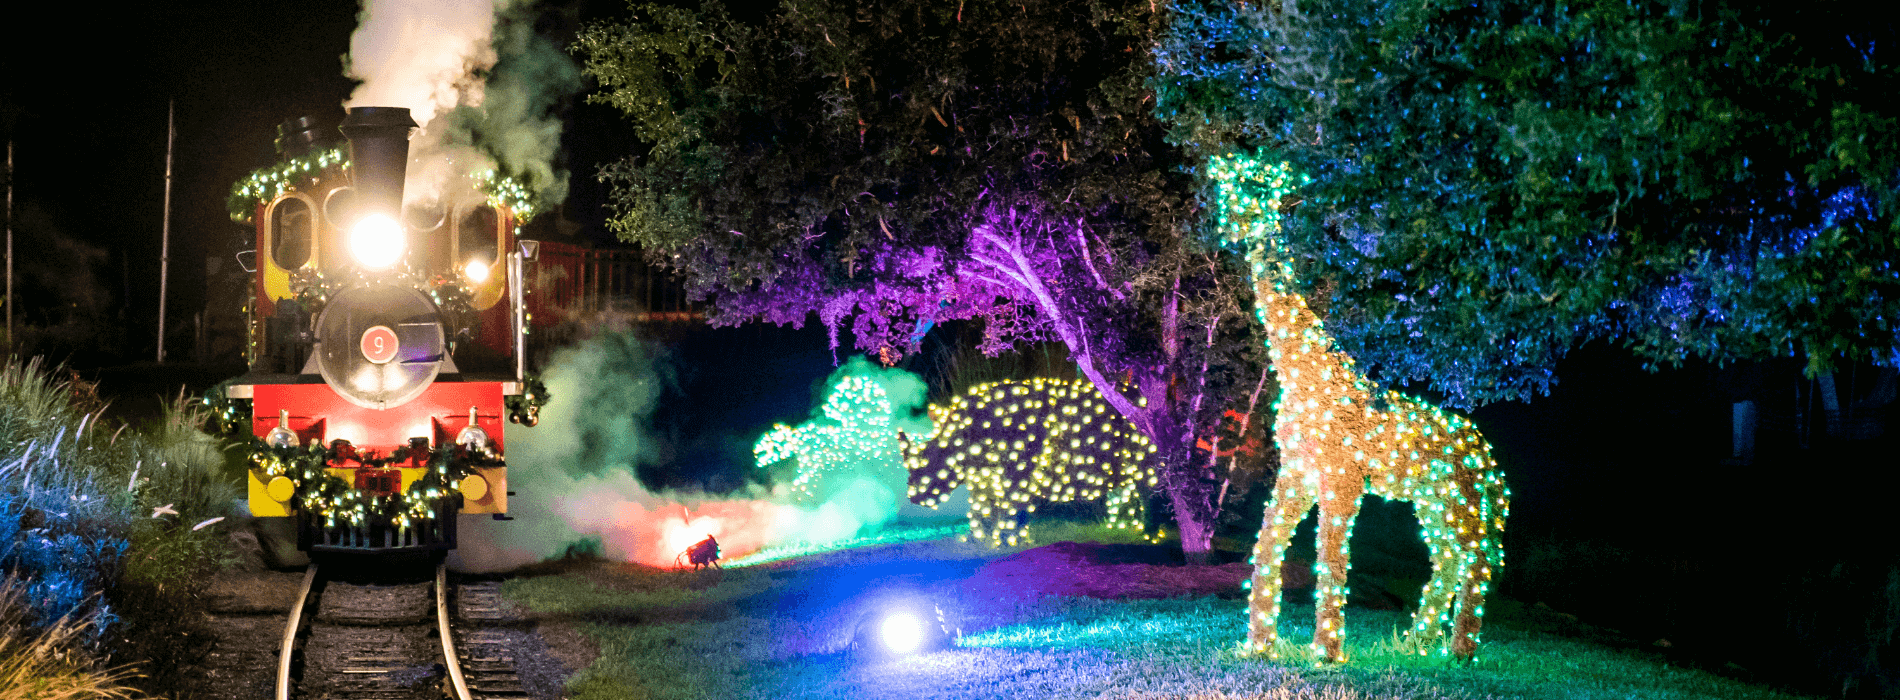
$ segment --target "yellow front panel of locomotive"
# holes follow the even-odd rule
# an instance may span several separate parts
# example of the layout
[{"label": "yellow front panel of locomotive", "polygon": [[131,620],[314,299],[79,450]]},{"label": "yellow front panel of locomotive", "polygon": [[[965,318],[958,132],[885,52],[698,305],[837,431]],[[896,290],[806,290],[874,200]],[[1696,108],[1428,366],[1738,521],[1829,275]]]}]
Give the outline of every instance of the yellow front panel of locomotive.
[{"label": "yellow front panel of locomotive", "polygon": [[272,301],[281,301],[295,297],[289,287],[289,273],[267,260],[262,265],[263,286],[267,295]]},{"label": "yellow front panel of locomotive", "polygon": [[[477,467],[476,472],[487,485],[482,498],[465,500],[461,513],[476,514],[505,514],[507,510],[507,480],[505,467]],[[289,502],[272,499],[267,485],[258,479],[256,472],[247,472],[249,503],[253,517],[283,517],[292,515],[293,508]],[[398,468],[401,492],[405,492],[426,474],[427,467],[415,468]],[[356,469],[330,468],[325,471],[348,483],[355,483]]]},{"label": "yellow front panel of locomotive", "polygon": [[255,470],[247,470],[248,502],[252,517],[285,517],[291,515],[291,509],[287,502],[276,500],[270,497],[266,484],[260,481]]},{"label": "yellow front panel of locomotive", "polygon": [[507,514],[507,468],[503,467],[476,467],[475,472],[485,483],[481,499],[468,498],[469,491],[464,489],[465,499],[460,512],[466,514]]}]

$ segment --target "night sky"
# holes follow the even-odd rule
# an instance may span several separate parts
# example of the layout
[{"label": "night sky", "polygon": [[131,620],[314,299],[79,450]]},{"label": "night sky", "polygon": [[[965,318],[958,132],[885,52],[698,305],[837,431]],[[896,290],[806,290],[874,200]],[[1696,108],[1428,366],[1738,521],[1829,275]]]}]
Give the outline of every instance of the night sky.
[{"label": "night sky", "polygon": [[[92,266],[103,312],[124,324],[123,359],[150,359],[155,346],[168,99],[175,100],[177,126],[172,207],[171,326],[204,308],[206,257],[217,257],[228,270],[246,229],[228,220],[222,203],[232,181],[273,160],[273,128],[283,117],[305,113],[333,115],[350,86],[341,75],[339,58],[354,22],[354,3],[254,4],[235,3],[145,4],[109,11],[98,5],[50,4],[51,18],[7,23],[3,72],[6,127],[16,146],[16,267],[22,276],[49,269],[80,281],[90,271],[49,243],[69,239],[103,257]],[[19,314],[42,322],[54,306],[70,306],[83,290],[41,282],[22,288]],[[190,335],[174,340],[173,354],[188,350]]]}]

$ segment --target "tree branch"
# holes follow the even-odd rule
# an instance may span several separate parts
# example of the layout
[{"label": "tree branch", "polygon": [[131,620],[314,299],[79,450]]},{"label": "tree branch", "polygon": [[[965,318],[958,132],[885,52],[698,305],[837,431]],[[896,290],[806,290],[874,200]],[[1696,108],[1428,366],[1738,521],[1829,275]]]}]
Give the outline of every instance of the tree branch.
[{"label": "tree branch", "polygon": [[[1000,240],[993,227],[982,227],[977,230],[978,235],[988,240],[1009,255],[1017,273],[1004,272],[1014,279],[1021,279],[1023,285],[1049,318],[1058,335],[1071,349],[1081,351],[1074,357],[1080,371],[1094,383],[1106,401],[1150,436],[1156,435],[1152,411],[1137,405],[1119,391],[1118,387],[1103,374],[1091,352],[1086,336],[1074,325],[1018,246],[1011,246]],[[996,264],[1001,261],[989,262],[985,264]]]},{"label": "tree branch", "polygon": [[1075,230],[1075,238],[1081,249],[1081,257],[1087,268],[1098,284],[1105,289],[1119,301],[1125,301],[1125,297],[1119,289],[1108,284],[1093,262],[1093,253],[1089,244],[1082,221],[1078,219]]}]

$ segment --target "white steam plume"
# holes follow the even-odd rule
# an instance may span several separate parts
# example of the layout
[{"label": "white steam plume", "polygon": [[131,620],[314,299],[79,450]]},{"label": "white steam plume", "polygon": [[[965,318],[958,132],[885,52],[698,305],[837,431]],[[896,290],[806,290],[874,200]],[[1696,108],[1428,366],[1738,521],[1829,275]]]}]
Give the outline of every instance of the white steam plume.
[{"label": "white steam plume", "polygon": [[384,106],[407,107],[417,122],[425,127],[439,114],[463,104],[478,106],[483,102],[482,83],[473,77],[493,67],[497,59],[491,41],[496,6],[489,0],[364,0],[345,66],[346,76],[361,82],[344,106]]},{"label": "white steam plume", "polygon": [[514,0],[364,0],[345,66],[346,75],[361,82],[344,106],[406,106],[423,129],[412,141],[405,201],[468,202],[480,196],[468,176],[495,169],[517,178],[543,202],[557,203],[566,195],[565,173],[555,165],[561,130],[558,109],[580,87],[579,70],[561,49],[534,31],[535,12],[531,2]]}]

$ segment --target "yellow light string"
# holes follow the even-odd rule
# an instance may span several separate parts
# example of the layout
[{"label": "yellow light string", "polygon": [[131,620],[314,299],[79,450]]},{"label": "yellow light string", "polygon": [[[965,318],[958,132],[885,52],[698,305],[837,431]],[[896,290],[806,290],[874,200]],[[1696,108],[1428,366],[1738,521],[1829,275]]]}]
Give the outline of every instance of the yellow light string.
[{"label": "yellow light string", "polygon": [[[428,471],[408,487],[386,495],[358,489],[351,482],[328,471],[338,451],[318,445],[302,447],[271,447],[254,438],[250,448],[250,464],[260,483],[268,483],[276,476],[292,479],[295,507],[318,516],[328,527],[373,525],[379,515],[398,527],[434,519],[438,503],[455,492],[461,479],[472,473],[475,466],[504,466],[500,456],[474,453],[459,445],[446,445],[417,453]],[[359,453],[363,469],[396,469],[412,455],[408,448],[399,448],[387,458],[377,458],[371,453]]]},{"label": "yellow light string", "polygon": [[1349,356],[1336,350],[1320,319],[1288,285],[1292,270],[1277,253],[1279,210],[1297,183],[1286,165],[1235,156],[1211,159],[1208,169],[1213,215],[1231,242],[1247,245],[1254,279],[1256,313],[1268,334],[1269,356],[1279,381],[1275,438],[1281,453],[1281,465],[1253,555],[1248,636],[1242,651],[1277,658],[1282,566],[1293,531],[1311,508],[1319,506],[1318,561],[1314,562],[1316,614],[1312,652],[1321,661],[1345,661],[1343,607],[1347,598],[1348,540],[1364,492],[1413,503],[1432,562],[1432,578],[1423,590],[1407,638],[1420,652],[1473,659],[1479,638],[1484,598],[1495,569],[1504,563],[1499,539],[1508,513],[1508,491],[1488,444],[1471,421],[1396,391],[1374,392]]}]

